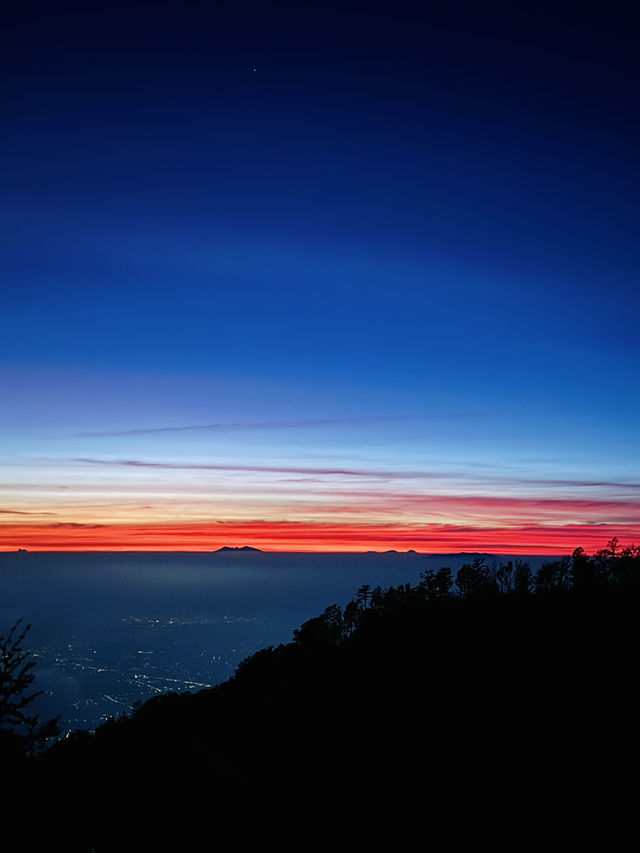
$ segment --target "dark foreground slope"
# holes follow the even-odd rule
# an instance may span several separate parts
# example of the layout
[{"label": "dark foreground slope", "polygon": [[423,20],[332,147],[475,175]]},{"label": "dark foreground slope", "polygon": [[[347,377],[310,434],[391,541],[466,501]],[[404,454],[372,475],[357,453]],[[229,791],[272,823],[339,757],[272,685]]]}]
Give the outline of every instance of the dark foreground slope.
[{"label": "dark foreground slope", "polygon": [[22,810],[34,819],[25,822],[25,840],[43,839],[47,847],[64,838],[66,850],[209,850],[223,843],[310,847],[321,841],[339,847],[382,840],[404,849],[415,834],[447,846],[487,844],[513,849],[531,843],[575,844],[586,836],[611,846],[634,810],[635,788],[625,775],[635,764],[639,549],[618,553],[615,546],[590,559],[577,551],[573,558],[546,565],[536,578],[521,564],[490,568],[479,561],[462,569],[454,586],[449,570],[422,575],[420,583],[381,590],[364,587],[344,610],[336,606],[302,626],[289,645],[262,651],[246,660],[228,683],[196,694],[168,695],[148,701],[130,717],[109,722],[93,734],[77,733],[21,767],[24,776],[14,775]]}]

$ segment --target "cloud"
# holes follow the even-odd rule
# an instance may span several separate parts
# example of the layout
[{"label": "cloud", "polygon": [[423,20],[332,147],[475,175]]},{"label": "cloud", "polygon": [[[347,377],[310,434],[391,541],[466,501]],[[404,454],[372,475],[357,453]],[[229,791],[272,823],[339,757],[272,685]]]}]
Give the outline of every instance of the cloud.
[{"label": "cloud", "polygon": [[271,521],[257,519],[246,521],[148,525],[134,524],[106,524],[98,531],[72,525],[56,533],[50,526],[26,524],[5,531],[0,525],[0,549],[16,549],[16,542],[32,550],[76,550],[211,551],[223,545],[251,545],[269,551],[301,551],[334,552],[399,549],[413,549],[428,553],[458,553],[462,551],[485,551],[501,554],[548,554],[571,553],[578,545],[590,550],[600,549],[614,537],[618,537],[622,545],[640,541],[640,524],[578,523],[551,525],[532,522],[506,526],[496,524],[404,523],[371,523]]},{"label": "cloud", "polygon": [[525,513],[531,517],[537,513],[569,513],[631,511],[640,516],[640,502],[636,499],[622,500],[574,498],[536,497],[477,495],[456,495],[432,493],[428,494],[362,490],[348,491],[336,489],[313,493],[313,498],[320,496],[357,499],[356,508],[366,513],[369,506],[381,503],[391,508],[395,506],[411,508],[441,508],[448,513],[454,510],[477,512],[484,516],[498,512],[517,513]]},{"label": "cloud", "polygon": [[201,424],[178,426],[168,426],[144,428],[116,431],[90,432],[77,433],[75,437],[102,437],[139,436],[169,433],[177,433],[195,431],[207,431],[218,432],[293,429],[300,429],[346,425],[352,425],[413,419],[419,416],[406,415],[384,416],[362,416],[335,418],[326,418],[291,420],[272,420],[249,422],[219,422],[208,424]]},{"label": "cloud", "polygon": [[640,483],[613,481],[602,481],[516,477],[496,477],[475,474],[413,470],[409,471],[322,467],[241,465],[200,463],[181,463],[134,460],[111,460],[86,457],[74,457],[70,461],[86,464],[174,470],[228,471],[321,476],[342,476],[393,480],[414,479],[435,479],[453,481],[488,483],[496,485],[527,485],[562,488],[604,488],[640,491]]},{"label": "cloud", "polygon": [[0,509],[1,514],[21,515],[25,515],[32,516],[30,515],[43,516],[55,516],[57,513],[48,512],[28,511],[20,510],[4,509]]},{"label": "cloud", "polygon": [[[220,464],[151,462],[138,460],[105,460],[83,457],[72,458],[71,461],[90,464],[174,470],[199,470],[274,473],[321,475],[338,475],[358,477],[388,478],[401,476],[399,472],[392,472],[338,468],[324,468],[276,466],[241,465]],[[439,474],[419,474],[423,477],[441,477],[447,475]],[[414,473],[407,472],[403,476],[419,476]]]}]

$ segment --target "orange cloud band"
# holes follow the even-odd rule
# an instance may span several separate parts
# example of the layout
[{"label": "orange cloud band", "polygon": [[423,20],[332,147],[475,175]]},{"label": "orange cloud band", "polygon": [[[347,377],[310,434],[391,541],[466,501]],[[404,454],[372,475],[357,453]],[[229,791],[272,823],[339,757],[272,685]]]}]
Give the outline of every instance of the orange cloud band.
[{"label": "orange cloud band", "polygon": [[461,551],[486,551],[494,553],[551,554],[569,553],[578,546],[595,551],[616,535],[623,545],[640,543],[640,524],[569,524],[559,525],[523,524],[507,526],[465,526],[449,524],[370,524],[257,521],[172,524],[97,524],[65,523],[0,525],[0,551],[11,551],[24,548],[35,551],[213,551],[224,545],[248,545],[268,551],[323,552],[360,552],[369,550],[412,549],[427,553],[449,553]]}]

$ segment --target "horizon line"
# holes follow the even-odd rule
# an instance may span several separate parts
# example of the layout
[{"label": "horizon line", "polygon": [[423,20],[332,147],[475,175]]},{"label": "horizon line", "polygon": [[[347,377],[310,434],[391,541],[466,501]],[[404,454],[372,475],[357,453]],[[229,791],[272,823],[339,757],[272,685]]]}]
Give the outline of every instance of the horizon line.
[{"label": "horizon line", "polygon": [[244,546],[223,546],[215,549],[201,548],[179,548],[174,549],[160,548],[52,548],[48,547],[42,548],[35,547],[25,548],[0,548],[0,554],[37,553],[66,554],[128,554],[214,554],[222,552],[226,553],[282,555],[290,554],[320,556],[361,556],[395,554],[401,556],[412,554],[418,556],[461,556],[468,555],[540,557],[551,556],[570,556],[583,546],[577,546],[571,550],[564,549],[539,552],[504,550],[419,551],[415,549],[400,550],[391,548],[382,550],[369,549],[363,550],[341,550],[273,549],[259,548],[252,546],[245,550]]}]

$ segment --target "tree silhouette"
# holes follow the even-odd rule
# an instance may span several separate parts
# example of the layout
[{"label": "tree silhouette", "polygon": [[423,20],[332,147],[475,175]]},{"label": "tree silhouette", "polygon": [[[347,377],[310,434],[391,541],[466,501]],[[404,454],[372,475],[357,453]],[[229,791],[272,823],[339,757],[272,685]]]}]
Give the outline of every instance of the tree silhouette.
[{"label": "tree silhouette", "polygon": [[572,563],[571,576],[573,588],[577,593],[590,594],[594,591],[600,579],[606,580],[606,576],[604,572],[602,563],[588,557],[583,548],[581,547],[575,549],[572,555]]},{"label": "tree silhouette", "polygon": [[43,691],[29,692],[35,679],[32,671],[36,663],[29,660],[29,653],[23,649],[23,643],[30,625],[21,630],[21,618],[11,628],[6,637],[0,637],[0,730],[4,731],[5,739],[15,745],[17,737],[21,738],[24,754],[28,756],[38,751],[45,743],[47,739],[58,733],[58,718],[41,723],[38,714],[30,713],[30,705]]},{"label": "tree silhouette", "polygon": [[525,561],[516,560],[513,581],[513,592],[518,595],[527,595],[531,592],[534,582],[534,577],[529,563]]},{"label": "tree silhouette", "polygon": [[546,561],[538,571],[535,578],[535,590],[537,594],[545,594],[566,592],[571,587],[571,557],[565,557],[554,561]]},{"label": "tree silhouette", "polygon": [[526,594],[530,592],[533,580],[531,569],[529,563],[516,559],[515,564],[511,561],[500,565],[495,572],[495,578],[499,591],[504,594]]},{"label": "tree silhouette", "polygon": [[357,590],[356,595],[356,601],[364,608],[366,608],[370,597],[371,589],[371,584],[364,584]]},{"label": "tree silhouette", "polygon": [[301,645],[308,646],[336,645],[344,638],[344,625],[342,611],[339,605],[333,604],[325,609],[321,615],[313,618],[302,624],[299,629],[294,630],[294,642]]},{"label": "tree silhouette", "polygon": [[344,630],[345,636],[350,636],[355,632],[358,627],[360,619],[360,608],[355,600],[351,600],[345,605],[343,616]]},{"label": "tree silhouette", "polygon": [[426,592],[428,600],[443,600],[450,597],[453,583],[452,571],[450,567],[442,567],[436,573],[432,570],[427,570],[420,573],[421,582],[419,587]]},{"label": "tree silhouette", "polygon": [[475,558],[472,563],[464,564],[459,570],[456,577],[456,583],[459,593],[462,598],[468,598],[493,594],[498,592],[498,586],[495,579],[494,574],[486,564],[484,558]]}]

